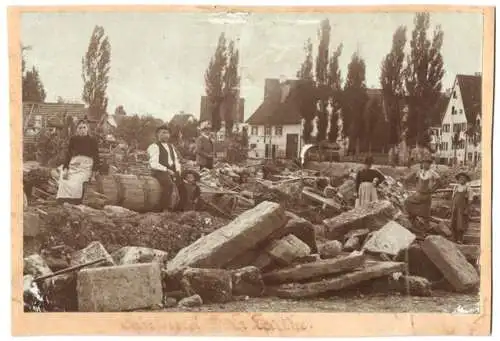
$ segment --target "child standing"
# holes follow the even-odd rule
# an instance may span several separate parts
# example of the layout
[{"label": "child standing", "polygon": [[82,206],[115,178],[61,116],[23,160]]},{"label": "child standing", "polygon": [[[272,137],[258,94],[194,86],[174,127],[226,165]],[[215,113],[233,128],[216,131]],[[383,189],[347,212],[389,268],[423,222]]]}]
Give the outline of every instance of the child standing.
[{"label": "child standing", "polygon": [[470,187],[466,184],[471,181],[470,177],[465,173],[461,172],[455,176],[459,183],[454,190],[452,199],[451,220],[451,227],[453,234],[456,243],[462,244],[463,240],[464,234],[468,227],[469,215],[470,210],[469,206],[472,198]]},{"label": "child standing", "polygon": [[200,186],[196,183],[200,180],[200,176],[197,172],[190,170],[185,170],[182,175],[182,186],[179,186],[181,191],[183,192],[181,196],[182,200],[179,204],[179,209],[182,211],[189,211],[196,210],[197,204],[201,194]]}]

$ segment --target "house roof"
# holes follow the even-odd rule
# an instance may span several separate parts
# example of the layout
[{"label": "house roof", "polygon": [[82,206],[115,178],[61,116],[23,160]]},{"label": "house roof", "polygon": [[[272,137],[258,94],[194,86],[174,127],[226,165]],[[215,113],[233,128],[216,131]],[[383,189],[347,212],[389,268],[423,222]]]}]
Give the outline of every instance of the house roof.
[{"label": "house roof", "polygon": [[298,103],[298,91],[297,86],[300,82],[296,80],[289,81],[290,87],[290,91],[287,97],[281,102],[281,95],[278,91],[268,95],[250,118],[245,122],[251,125],[277,125],[300,124],[302,119]]},{"label": "house roof", "polygon": [[30,113],[32,114],[30,122],[28,122],[28,127],[34,119],[34,115],[41,115],[46,117],[49,125],[56,126],[61,125],[64,114],[69,115],[73,117],[78,119],[82,119],[86,117],[88,113],[88,111],[84,104],[74,103],[51,103],[23,102],[23,119],[29,118]]},{"label": "house roof", "polygon": [[450,97],[450,96],[445,93],[441,93],[435,105],[431,111],[430,115],[431,121],[430,123],[431,127],[436,127],[441,126],[446,110]]},{"label": "house roof", "polygon": [[463,103],[465,114],[468,122],[474,122],[478,114],[481,114],[481,103],[482,77],[473,75],[457,75],[457,80],[459,85]]}]

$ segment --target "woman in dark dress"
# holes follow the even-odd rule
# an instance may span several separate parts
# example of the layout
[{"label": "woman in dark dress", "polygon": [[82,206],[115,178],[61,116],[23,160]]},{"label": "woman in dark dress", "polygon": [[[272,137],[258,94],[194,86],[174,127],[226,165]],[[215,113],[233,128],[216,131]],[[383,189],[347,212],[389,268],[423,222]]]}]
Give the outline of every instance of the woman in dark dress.
[{"label": "woman in dark dress", "polygon": [[89,135],[89,126],[86,121],[82,120],[77,123],[76,130],[76,135],[72,136],[69,141],[68,148],[64,164],[63,164],[58,186],[58,190],[56,198],[60,202],[67,202],[77,204],[81,203],[83,198],[83,185],[95,176],[99,167],[99,157],[98,144],[97,140]]},{"label": "woman in dark dress", "polygon": [[373,163],[373,158],[369,155],[365,160],[365,167],[357,173],[356,178],[356,193],[358,197],[360,206],[364,206],[371,202],[379,200],[377,195],[376,186],[383,181],[384,181],[385,177],[377,170],[371,168]]}]

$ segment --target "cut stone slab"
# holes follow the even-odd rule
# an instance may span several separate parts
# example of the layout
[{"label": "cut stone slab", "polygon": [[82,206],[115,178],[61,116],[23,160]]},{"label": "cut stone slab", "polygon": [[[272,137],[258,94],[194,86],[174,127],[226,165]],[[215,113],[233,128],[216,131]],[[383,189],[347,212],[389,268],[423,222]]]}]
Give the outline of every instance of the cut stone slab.
[{"label": "cut stone slab", "polygon": [[422,249],[432,262],[439,268],[443,275],[454,288],[458,292],[466,291],[478,285],[480,280],[479,276],[476,270],[467,260],[454,243],[441,236],[434,235],[426,237],[422,245]]},{"label": "cut stone slab", "polygon": [[357,268],[363,265],[366,257],[360,252],[355,252],[350,255],[325,260],[321,260],[311,263],[307,263],[263,274],[263,279],[266,284],[275,284],[301,281],[339,273]]},{"label": "cut stone slab", "polygon": [[332,218],[326,219],[322,222],[325,226],[325,235],[327,239],[344,240],[344,237],[349,231],[368,228],[371,231],[377,230],[393,219],[393,218],[398,212],[391,202],[383,199],[382,201],[372,202],[365,206],[355,208]]},{"label": "cut stone slab", "polygon": [[264,240],[275,231],[284,227],[286,220],[284,209],[277,203],[265,201],[253,208],[243,213],[227,225],[199,239],[187,247],[183,248],[167,265],[167,272],[171,273],[181,271],[185,268],[189,267],[212,268],[223,268],[238,256],[255,247],[260,242]]},{"label": "cut stone slab", "polygon": [[24,258],[23,267],[23,273],[24,275],[28,274],[33,276],[35,278],[52,274],[52,271],[46,262],[39,254],[34,254]]},{"label": "cut stone slab", "polygon": [[77,288],[77,274],[75,272],[58,275],[45,281],[46,287],[44,292],[52,305],[63,311],[70,312],[78,311]]},{"label": "cut stone slab", "polygon": [[183,272],[183,280],[188,283],[191,290],[196,294],[200,295],[204,302],[215,303],[224,303],[229,302],[232,298],[232,281],[231,272],[220,269],[211,269],[189,268]]},{"label": "cut stone slab", "polygon": [[365,262],[365,266],[355,271],[349,273],[315,282],[311,282],[303,284],[297,283],[289,283],[266,288],[268,294],[283,298],[299,298],[314,297],[328,292],[337,291],[354,286],[362,282],[367,281],[372,279],[389,275],[395,272],[403,272],[406,264],[397,262]]},{"label": "cut stone slab", "polygon": [[108,312],[127,311],[139,309],[156,307],[162,304],[162,294],[161,271],[158,263],[149,263],[147,264],[139,264],[116,266],[93,268],[84,268],[78,273],[77,284],[78,307],[80,312]]},{"label": "cut stone slab", "polygon": [[256,267],[252,266],[248,266],[243,268],[231,271],[232,281],[232,285],[233,295],[237,296],[241,296],[258,297],[262,295],[265,289],[264,284],[260,270]]},{"label": "cut stone slab", "polygon": [[291,234],[286,236],[279,240],[274,241],[266,250],[269,255],[279,264],[284,265],[288,265],[297,259],[305,257],[311,253],[310,247],[294,235]]},{"label": "cut stone slab", "polygon": [[278,230],[270,236],[269,240],[281,239],[283,237],[289,234],[293,234],[294,235],[310,247],[312,253],[316,253],[318,249],[317,250],[316,237],[316,232],[313,224],[307,220],[299,217],[294,219],[290,219],[286,224],[284,228]]},{"label": "cut stone slab", "polygon": [[89,244],[86,248],[76,251],[71,254],[71,258],[70,265],[73,266],[82,265],[91,262],[96,261],[102,258],[106,259],[105,261],[89,266],[89,268],[98,267],[111,266],[115,265],[113,258],[109,254],[104,247],[100,242],[94,241]]},{"label": "cut stone slab", "polygon": [[203,301],[200,295],[196,294],[197,295],[192,295],[192,296],[181,299],[178,304],[179,307],[198,307],[202,305],[203,305]]},{"label": "cut stone slab", "polygon": [[361,243],[360,238],[356,236],[351,236],[346,242],[343,247],[343,250],[346,251],[351,252],[349,251],[359,250],[361,247]]},{"label": "cut stone slab", "polygon": [[336,240],[331,240],[333,241],[328,241],[319,245],[319,253],[321,258],[324,259],[328,259],[336,257],[342,252],[343,247],[341,242]]},{"label": "cut stone slab", "polygon": [[401,276],[397,282],[399,284],[398,291],[404,294],[408,294],[414,296],[423,296],[425,297],[432,296],[432,289],[431,282],[427,279],[423,277],[415,276]]},{"label": "cut stone slab", "polygon": [[360,240],[365,238],[370,232],[370,230],[368,229],[359,229],[357,230],[349,231],[345,236],[346,239],[348,239],[352,237],[356,237],[360,238]]},{"label": "cut stone slab", "polygon": [[370,252],[379,254],[384,253],[395,257],[402,249],[407,249],[412,242],[416,239],[416,235],[412,233],[402,226],[394,221],[390,221],[379,230],[374,232],[370,238],[369,237],[362,249]]},{"label": "cut stone slab", "polygon": [[38,215],[32,212],[24,212],[23,215],[23,237],[37,237],[40,233],[40,219]]},{"label": "cut stone slab", "polygon": [[168,253],[164,251],[145,247],[127,246],[119,249],[112,253],[111,255],[115,264],[117,265],[134,264],[156,262],[163,264],[167,261]]},{"label": "cut stone slab", "polygon": [[395,260],[399,262],[406,262],[408,265],[408,271],[410,275],[412,275],[426,278],[433,282],[437,282],[443,280],[443,276],[440,270],[436,266],[429,258],[424,252],[420,244],[414,243],[407,250],[403,250],[396,256]]}]

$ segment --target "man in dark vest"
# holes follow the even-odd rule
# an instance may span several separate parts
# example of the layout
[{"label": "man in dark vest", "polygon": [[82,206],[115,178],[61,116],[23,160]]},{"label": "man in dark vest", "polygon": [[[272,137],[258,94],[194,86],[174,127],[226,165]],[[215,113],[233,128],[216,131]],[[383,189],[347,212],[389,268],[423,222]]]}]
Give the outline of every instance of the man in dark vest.
[{"label": "man in dark vest", "polygon": [[170,140],[171,138],[171,131],[169,127],[165,125],[163,125],[157,128],[156,133],[157,142],[150,145],[147,150],[149,157],[149,163],[152,175],[154,177],[158,180],[162,188],[161,209],[171,211],[176,210],[180,200],[178,186],[181,181],[180,176],[181,172],[180,155]]}]

